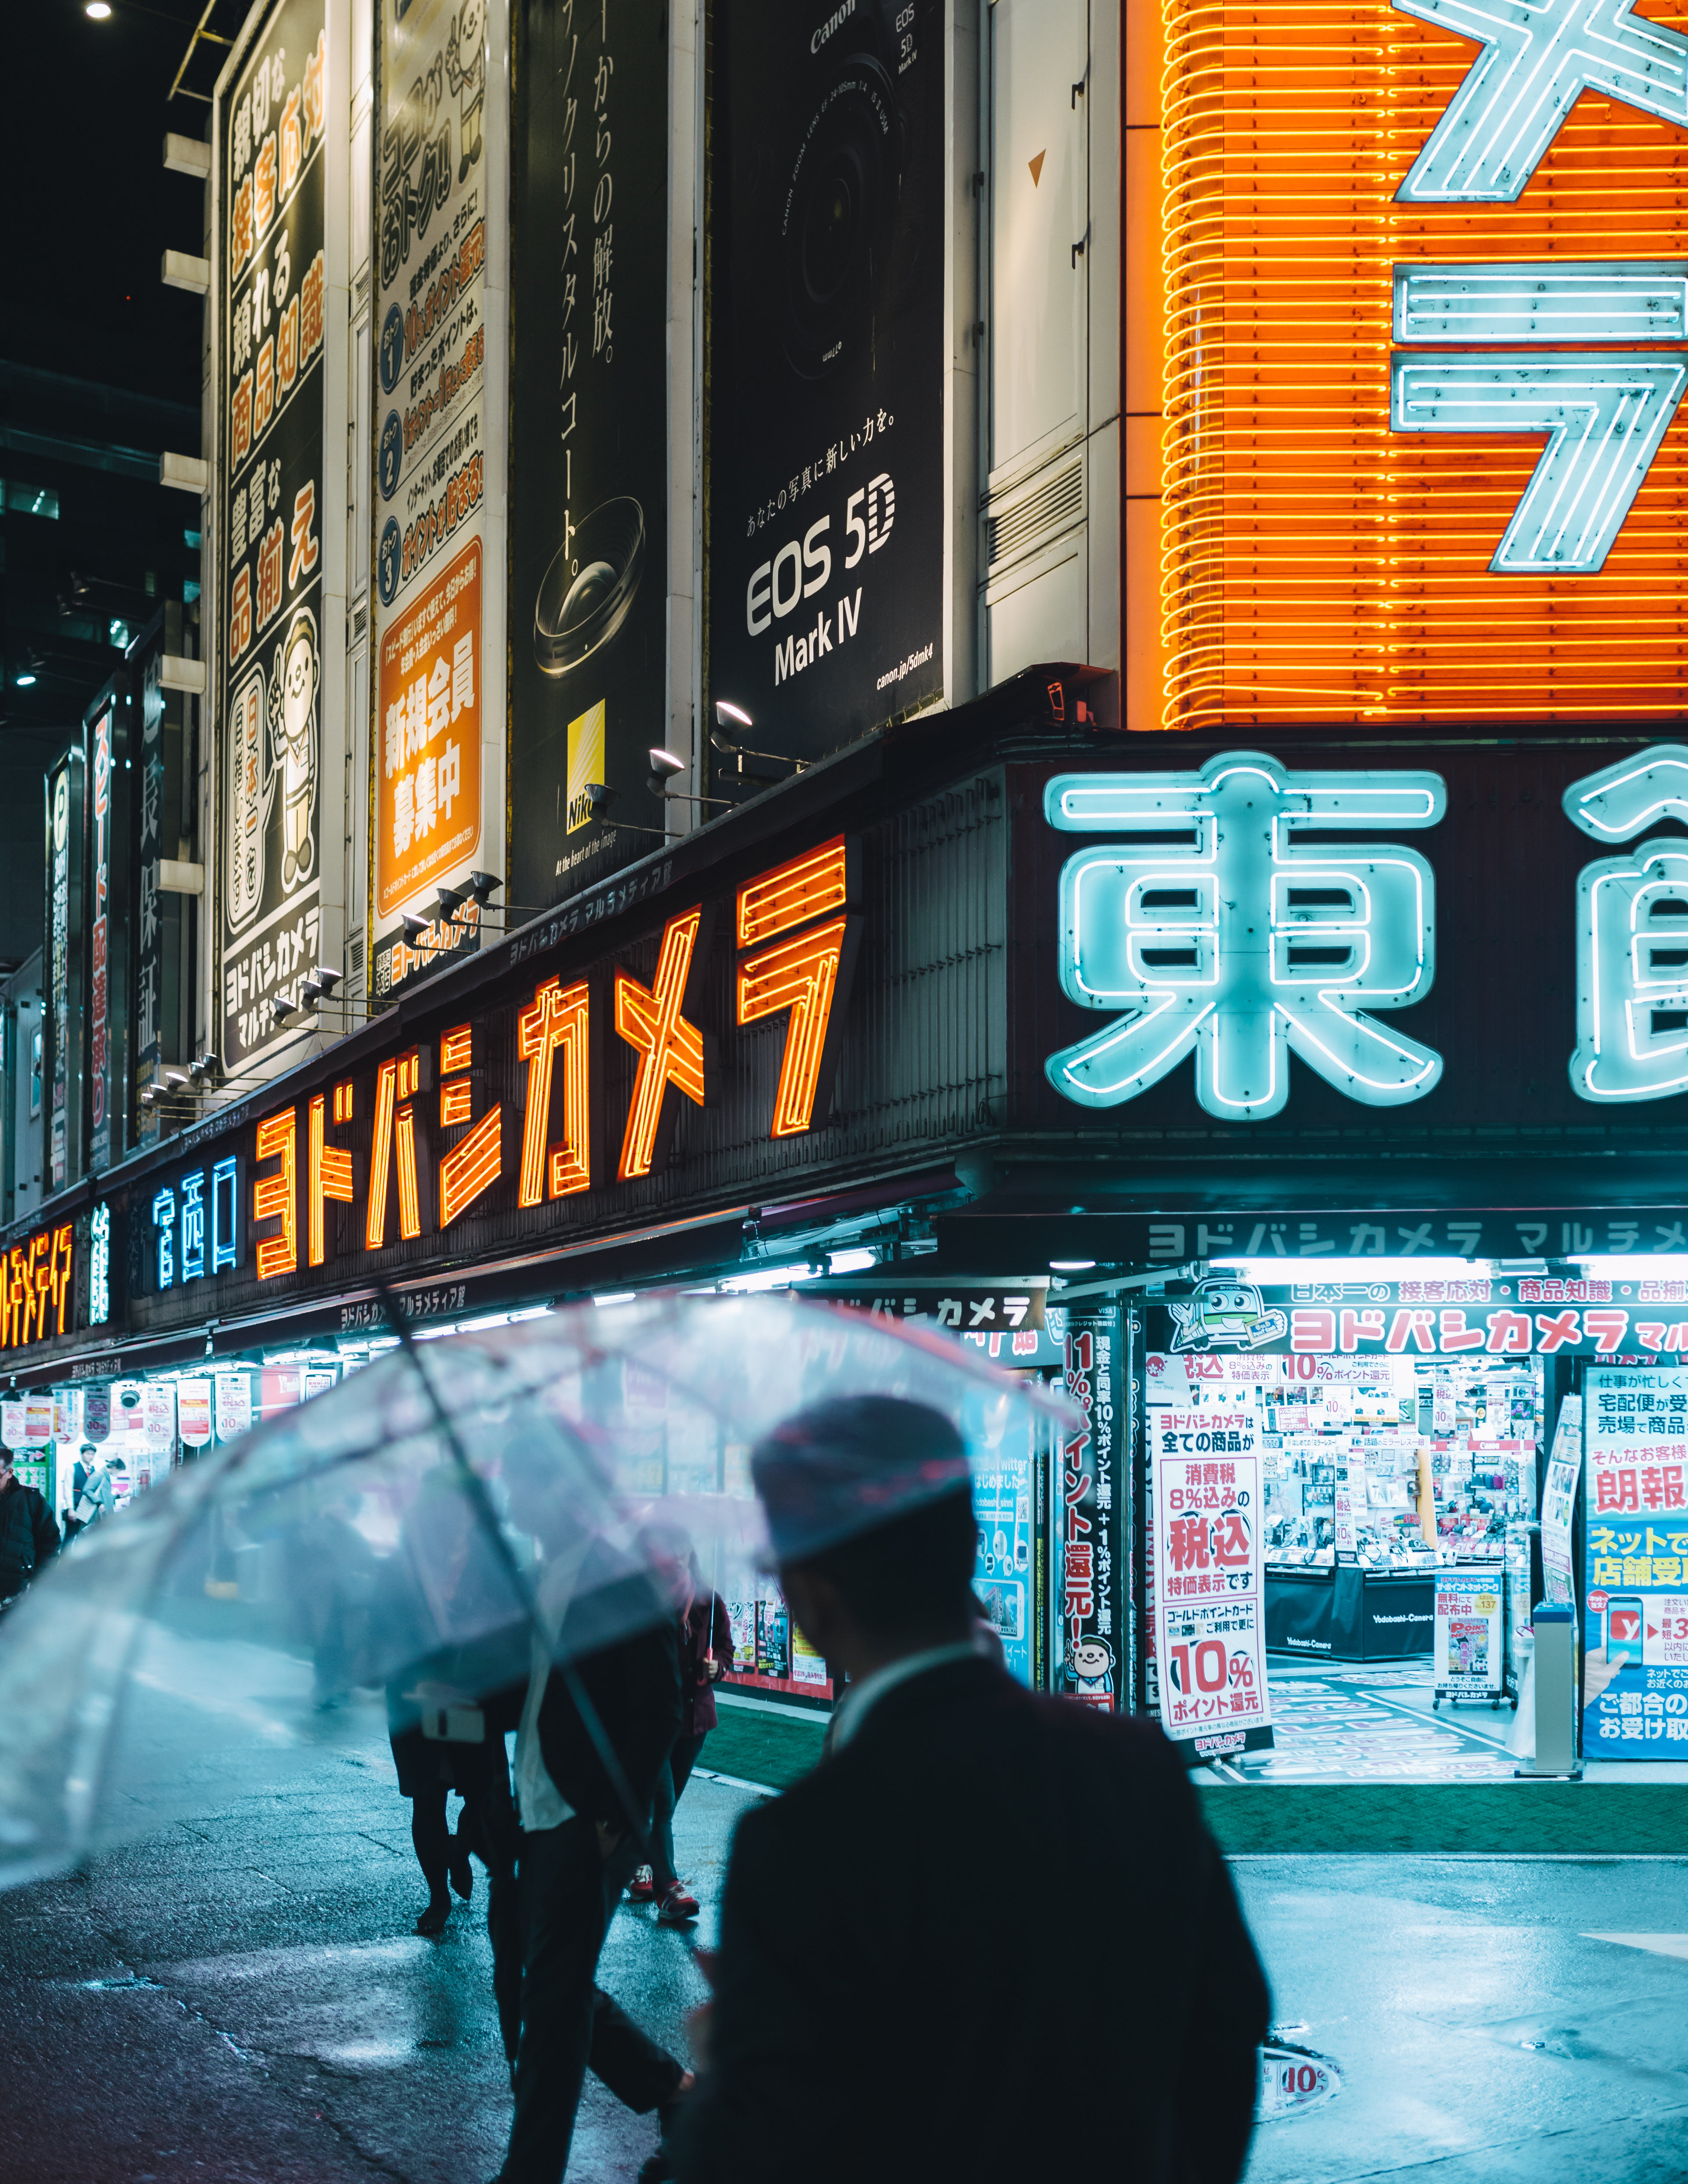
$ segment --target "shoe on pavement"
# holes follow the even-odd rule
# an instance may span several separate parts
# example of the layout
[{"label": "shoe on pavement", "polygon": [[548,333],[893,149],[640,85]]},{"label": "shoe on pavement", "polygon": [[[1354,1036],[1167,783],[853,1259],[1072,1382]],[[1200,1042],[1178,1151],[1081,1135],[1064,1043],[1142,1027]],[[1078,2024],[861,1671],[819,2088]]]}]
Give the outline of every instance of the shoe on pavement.
[{"label": "shoe on pavement", "polygon": [[637,1869],[627,1891],[629,1900],[637,1903],[647,1903],[654,1900],[656,1893],[652,1867],[643,1865]]},{"label": "shoe on pavement", "polygon": [[432,1937],[443,1932],[448,1922],[451,1908],[449,1895],[443,1895],[432,1899],[416,1920],[415,1931],[419,1935]]},{"label": "shoe on pavement", "polygon": [[453,1839],[448,1871],[451,1886],[465,1902],[471,1899],[473,1888],[473,1873],[468,1846],[459,1836]]},{"label": "shoe on pavement", "polygon": [[669,1925],[680,1925],[699,1917],[699,1904],[677,1880],[670,1885],[662,1896],[658,1910],[658,1923]]}]

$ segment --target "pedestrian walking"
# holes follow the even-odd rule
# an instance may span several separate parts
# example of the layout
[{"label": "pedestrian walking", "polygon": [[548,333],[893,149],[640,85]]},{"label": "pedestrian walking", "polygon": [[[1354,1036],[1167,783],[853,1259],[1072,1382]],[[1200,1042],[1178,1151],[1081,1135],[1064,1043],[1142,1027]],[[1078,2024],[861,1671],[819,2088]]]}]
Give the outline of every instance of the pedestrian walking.
[{"label": "pedestrian walking", "polygon": [[[638,1831],[647,1831],[655,1786],[681,1722],[677,1620],[655,1607],[651,1623],[618,1641],[586,1651],[585,1632],[603,1626],[604,1592],[617,1590],[608,1552],[582,1539],[564,1498],[549,1489],[543,1458],[528,1467],[514,1452],[504,1471],[513,1520],[549,1552],[534,1590],[546,1631],[534,1633],[532,1665],[516,1744],[515,1784],[521,1826],[520,1871],[525,1926],[520,2042],[514,2083],[516,2106],[499,2184],[560,2184],[565,2170],[584,2074],[588,2066],[627,2107],[667,2122],[692,2081],[682,2064],[647,2037],[595,1982],[609,1917],[639,1857]],[[616,1783],[569,1686],[581,1690],[622,1780]],[[631,1602],[622,1627],[638,1625],[642,1609]],[[651,2176],[670,2174],[659,2155],[645,2166]],[[571,1677],[554,1669],[553,1658],[571,1659]],[[649,1594],[647,1580],[627,1580],[632,1591]]]},{"label": "pedestrian walking", "polygon": [[730,1618],[724,1602],[704,1585],[694,1550],[685,1541],[677,1586],[682,1594],[677,1630],[681,1692],[681,1724],[666,1769],[658,1774],[652,1824],[653,1863],[638,1868],[628,1893],[634,1902],[657,1901],[659,1924],[681,1926],[699,1916],[699,1904],[682,1884],[676,1868],[672,1832],[674,1812],[709,1733],[719,1725],[713,1686],[722,1678],[733,1652]]},{"label": "pedestrian walking", "polygon": [[66,1517],[65,1535],[67,1542],[116,1508],[116,1496],[114,1474],[126,1475],[126,1466],[120,1456],[103,1459],[94,1444],[85,1444],[73,1475],[71,1507]]},{"label": "pedestrian walking", "polygon": [[20,1596],[37,1570],[59,1550],[59,1530],[42,1493],[16,1479],[12,1451],[0,1449],[0,1611]]},{"label": "pedestrian walking", "polygon": [[[876,2178],[876,2184],[1024,2184],[1028,2177],[1131,2177],[1149,2184],[1234,2184],[1246,2157],[1268,1995],[1225,1867],[1205,1828],[1183,1766],[1156,1725],[1028,1693],[978,1650],[971,1584],[977,1547],[964,1445],[937,1411],[877,1396],[829,1401],[800,1413],[755,1447],[752,1461],[788,1607],[812,1646],[850,1674],[827,1756],[811,1775],[739,1820],[726,1884],[714,2002],[701,2026],[699,2078],[672,2133],[682,2184]],[[1118,2058],[1131,2058],[1129,2098],[1119,2096]],[[941,1880],[933,1881],[932,1841],[943,1841]],[[875,1524],[864,1506],[900,1510]]]}]

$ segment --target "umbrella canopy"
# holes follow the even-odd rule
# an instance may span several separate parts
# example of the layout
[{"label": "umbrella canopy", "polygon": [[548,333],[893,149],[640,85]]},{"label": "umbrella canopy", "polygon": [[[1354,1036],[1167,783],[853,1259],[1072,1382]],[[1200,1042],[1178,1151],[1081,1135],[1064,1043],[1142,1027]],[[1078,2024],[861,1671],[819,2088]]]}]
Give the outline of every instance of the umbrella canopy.
[{"label": "umbrella canopy", "polygon": [[[842,1396],[885,1396],[928,1407],[955,1427],[975,1463],[1028,1451],[1070,1409],[1064,1397],[998,1370],[961,1342],[799,1296],[657,1295],[616,1306],[585,1306],[403,1347],[298,1409],[188,1466],[76,1543],[0,1624],[0,1886],[31,1878],[225,1797],[239,1782],[270,1779],[343,1732],[335,1703],[354,1685],[384,1686],[392,1724],[403,1727],[526,1680],[538,1641],[561,1668],[671,1613],[699,1583],[728,1598],[754,1597],[771,1542],[750,1475],[750,1448],[797,1412]],[[956,1465],[916,1454],[865,1480],[821,1463],[813,1495],[782,1493],[778,1550],[794,1560],[958,1485]]]}]

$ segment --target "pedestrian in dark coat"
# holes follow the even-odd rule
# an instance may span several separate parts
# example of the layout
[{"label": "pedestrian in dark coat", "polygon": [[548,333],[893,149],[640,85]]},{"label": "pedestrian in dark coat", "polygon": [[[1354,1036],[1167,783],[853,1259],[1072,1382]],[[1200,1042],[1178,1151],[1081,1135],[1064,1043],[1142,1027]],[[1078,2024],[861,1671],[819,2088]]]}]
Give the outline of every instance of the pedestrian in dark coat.
[{"label": "pedestrian in dark coat", "polygon": [[730,1616],[723,1602],[704,1586],[694,1554],[687,1550],[685,1599],[677,1622],[681,1689],[681,1728],[655,1788],[652,1826],[653,1864],[640,1868],[629,1893],[635,1902],[657,1901],[659,1923],[680,1926],[698,1917],[700,1906],[678,1880],[672,1834],[674,1812],[709,1733],[718,1725],[714,1689],[733,1658]]},{"label": "pedestrian in dark coat", "polygon": [[60,1538],[58,1526],[42,1492],[16,1479],[12,1452],[0,1449],[0,1607],[19,1596],[37,1570],[59,1550]]},{"label": "pedestrian in dark coat", "polygon": [[[1234,2184],[1246,2159],[1268,1994],[1232,1887],[1179,1761],[1157,1726],[1029,1693],[977,1650],[970,1586],[977,1547],[963,1446],[939,1413],[884,1397],[819,1405],[760,1446],[754,1459],[789,1608],[811,1644],[850,1674],[822,1763],[781,1797],[745,1814],[734,1837],[700,2070],[671,2135],[682,2184],[838,2184],[871,2176],[877,2184],[1025,2184],[1028,2178],[1128,2178],[1146,2184]],[[921,1507],[813,1553],[816,1476],[860,1509],[862,1481],[922,1480],[932,1496]],[[781,1553],[782,1535],[804,1542],[802,1558]]]}]

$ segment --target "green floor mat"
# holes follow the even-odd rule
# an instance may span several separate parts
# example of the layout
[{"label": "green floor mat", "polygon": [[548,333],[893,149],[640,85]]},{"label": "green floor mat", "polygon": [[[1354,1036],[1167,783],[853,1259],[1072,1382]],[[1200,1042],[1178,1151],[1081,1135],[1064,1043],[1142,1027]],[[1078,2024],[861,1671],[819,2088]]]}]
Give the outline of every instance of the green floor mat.
[{"label": "green floor mat", "polygon": [[1670,1854],[1688,1855],[1688,1790],[1666,1784],[1551,1783],[1213,1786],[1201,1796],[1202,1814],[1222,1849],[1229,1852],[1318,1852]]},{"label": "green floor mat", "polygon": [[781,1790],[797,1780],[817,1763],[827,1720],[819,1716],[813,1724],[789,1716],[724,1705],[718,1708],[719,1726],[709,1735],[698,1760],[699,1767]]}]

